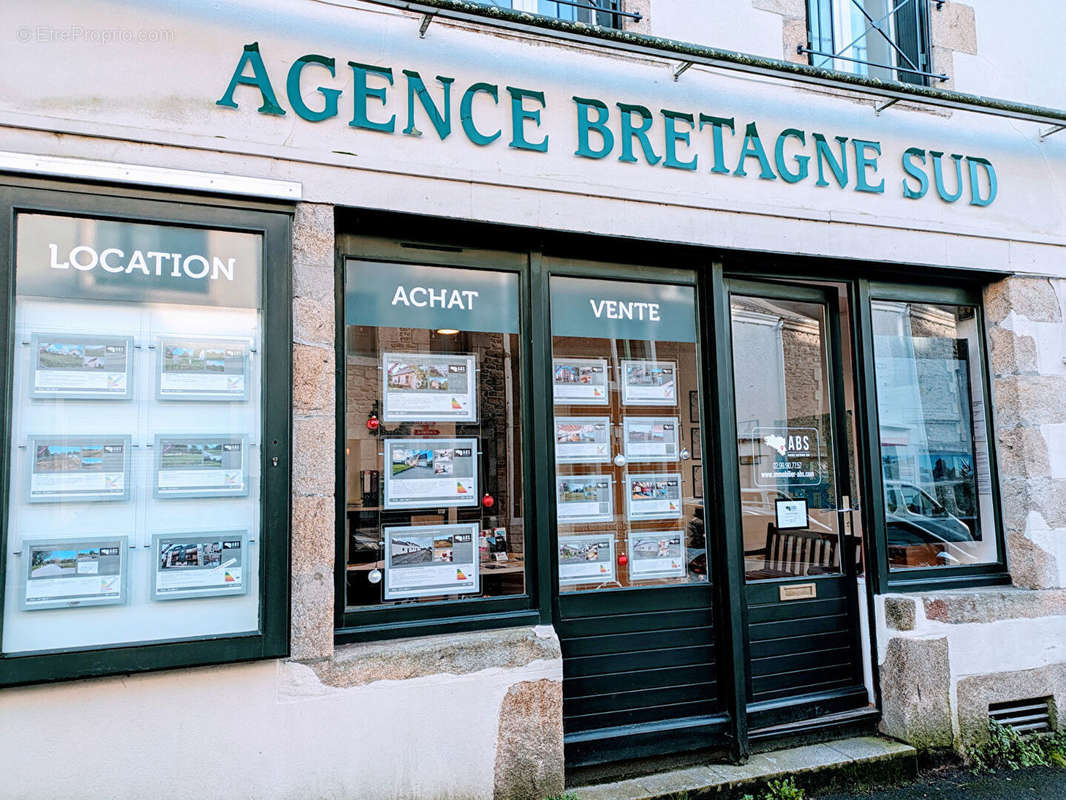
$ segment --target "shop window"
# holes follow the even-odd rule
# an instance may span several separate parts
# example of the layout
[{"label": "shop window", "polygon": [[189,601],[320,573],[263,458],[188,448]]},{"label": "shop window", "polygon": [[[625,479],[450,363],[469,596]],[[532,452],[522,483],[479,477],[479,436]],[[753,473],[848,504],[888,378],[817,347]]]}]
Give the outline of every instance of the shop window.
[{"label": "shop window", "polygon": [[552,368],[555,458],[555,498],[558,540],[558,580],[561,593],[701,583],[709,580],[705,527],[699,367],[696,340],[695,290],[688,286],[558,277],[551,278]]},{"label": "shop window", "polygon": [[522,382],[523,359],[519,335],[519,274],[494,270],[348,260],[345,266],[344,388],[345,490],[344,610],[349,626],[378,620],[367,612],[390,611],[389,620],[419,617],[419,606],[451,604],[452,609],[425,614],[469,614],[478,602],[520,597],[526,593],[527,567]]},{"label": "shop window", "polygon": [[927,28],[928,13],[927,0],[808,0],[808,52],[812,65],[884,80],[923,84],[930,76]]},{"label": "shop window", "polygon": [[997,531],[985,399],[979,312],[977,306],[880,300],[872,301],[872,316],[885,533],[889,568],[898,571],[934,567],[960,567],[998,562]]},{"label": "shop window", "polygon": [[[281,398],[288,397],[288,306],[284,269],[270,286],[280,290],[276,335],[265,337],[264,268],[267,250],[262,215],[246,215],[247,230],[234,229],[229,211],[225,228],[134,219],[24,210],[15,215],[14,339],[9,346],[10,406],[1,678],[19,681],[78,674],[83,653],[127,646],[120,655],[92,655],[92,673],[267,655],[263,633],[270,630],[276,655],[285,652],[284,621],[265,600],[268,584],[286,601],[287,532],[263,529],[269,484],[284,491],[287,484],[286,402],[266,412],[266,358],[284,372],[272,372]],[[276,256],[287,247],[287,220],[282,215],[267,225]],[[189,209],[155,206],[161,216],[191,215]],[[214,644],[194,643],[233,637],[227,656]],[[263,475],[267,450],[278,466],[276,475]],[[270,497],[286,519],[287,493]],[[184,650],[161,645],[180,641],[193,643]],[[139,213],[152,206],[139,201]]]}]

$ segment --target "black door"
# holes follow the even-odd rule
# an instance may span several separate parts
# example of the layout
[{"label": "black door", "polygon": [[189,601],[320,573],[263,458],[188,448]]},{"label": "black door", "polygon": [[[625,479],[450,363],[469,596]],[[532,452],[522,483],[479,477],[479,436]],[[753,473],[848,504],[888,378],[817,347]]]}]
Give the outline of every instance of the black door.
[{"label": "black door", "polygon": [[564,661],[564,724],[569,767],[710,746],[725,728],[717,684],[714,617],[704,520],[702,396],[695,273],[678,270],[656,270],[654,283],[643,270],[612,270],[614,277],[572,263],[555,265],[549,282],[552,333],[551,398],[554,455],[553,562],[558,586],[554,602]]},{"label": "black door", "polygon": [[735,418],[736,466],[739,483],[739,529],[732,532],[742,540],[747,628],[748,727],[753,730],[866,706],[869,700],[862,678],[856,570],[860,542],[852,530],[852,492],[844,390],[846,365],[841,356],[841,329],[837,290],[820,285],[728,280]]}]

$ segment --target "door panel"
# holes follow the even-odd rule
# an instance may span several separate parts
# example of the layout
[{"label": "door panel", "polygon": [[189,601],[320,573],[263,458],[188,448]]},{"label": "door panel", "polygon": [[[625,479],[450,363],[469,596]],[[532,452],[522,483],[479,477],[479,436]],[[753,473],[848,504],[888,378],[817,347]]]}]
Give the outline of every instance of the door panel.
[{"label": "door panel", "polygon": [[855,699],[861,676],[853,538],[845,532],[847,497],[851,495],[842,369],[837,293],[819,286],[734,281],[728,282],[741,525],[739,531],[744,557],[749,707],[773,702],[782,712],[762,711],[751,724],[769,724],[819,715],[827,707],[810,696],[839,691]]},{"label": "door panel", "polygon": [[[550,277],[555,520],[556,617],[563,653],[565,730],[569,763],[621,759],[638,740],[645,754],[674,752],[698,741],[692,721],[719,712],[712,599],[703,518],[701,374],[694,274],[687,284],[558,275]],[[685,745],[663,733],[675,725],[686,727]],[[632,726],[632,736],[619,736],[620,726]]]}]

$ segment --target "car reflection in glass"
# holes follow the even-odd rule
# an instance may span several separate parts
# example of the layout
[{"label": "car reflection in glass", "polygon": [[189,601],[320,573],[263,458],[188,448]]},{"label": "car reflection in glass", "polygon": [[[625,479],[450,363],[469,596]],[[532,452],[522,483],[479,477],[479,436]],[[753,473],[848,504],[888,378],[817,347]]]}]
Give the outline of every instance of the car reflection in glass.
[{"label": "car reflection in glass", "polygon": [[944,548],[936,557],[945,564],[968,563],[971,554],[958,544],[974,542],[974,535],[969,526],[958,517],[950,512],[929,493],[915,484],[899,481],[886,481],[884,486],[887,540],[890,547],[904,547],[926,545],[938,546]]}]

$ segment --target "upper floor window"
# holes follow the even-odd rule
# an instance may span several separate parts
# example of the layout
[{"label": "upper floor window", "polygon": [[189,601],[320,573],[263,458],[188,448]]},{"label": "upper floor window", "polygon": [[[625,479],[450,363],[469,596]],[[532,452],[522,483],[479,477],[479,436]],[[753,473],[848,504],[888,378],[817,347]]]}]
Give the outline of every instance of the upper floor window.
[{"label": "upper floor window", "polygon": [[805,50],[809,55],[812,65],[852,73],[882,80],[921,84],[938,77],[932,73],[929,52],[929,0],[808,0],[808,46]]},{"label": "upper floor window", "polygon": [[641,15],[623,11],[621,0],[480,0],[492,5],[547,16],[566,21],[579,22],[613,28],[621,28],[623,19],[628,18],[639,20]]}]

